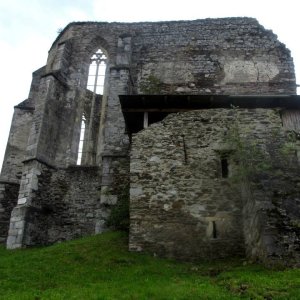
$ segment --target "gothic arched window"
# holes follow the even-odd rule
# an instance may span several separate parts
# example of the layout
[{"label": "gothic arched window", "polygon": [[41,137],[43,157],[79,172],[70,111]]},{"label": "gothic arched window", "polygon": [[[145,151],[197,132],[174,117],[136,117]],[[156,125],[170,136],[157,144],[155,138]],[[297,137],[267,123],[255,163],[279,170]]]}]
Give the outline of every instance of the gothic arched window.
[{"label": "gothic arched window", "polygon": [[107,58],[105,54],[103,53],[101,49],[98,49],[93,55],[90,60],[89,74],[88,77],[87,89],[88,89],[97,94],[99,94],[103,95],[104,85],[106,66]]},{"label": "gothic arched window", "polygon": [[104,91],[105,73],[106,72],[107,58],[101,49],[98,49],[92,56],[90,59],[89,74],[88,73],[87,89],[93,92],[93,96],[90,103],[90,109],[83,114],[81,122],[80,137],[78,148],[77,165],[88,164],[93,164],[95,160],[95,142],[93,141],[95,133],[97,108],[96,100],[99,95],[103,95]]}]

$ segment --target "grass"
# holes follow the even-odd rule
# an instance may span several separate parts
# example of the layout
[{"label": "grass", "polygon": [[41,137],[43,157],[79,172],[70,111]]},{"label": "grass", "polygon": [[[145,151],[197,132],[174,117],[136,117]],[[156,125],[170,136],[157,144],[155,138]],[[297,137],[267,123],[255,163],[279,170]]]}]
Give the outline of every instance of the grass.
[{"label": "grass", "polygon": [[261,266],[252,264],[244,265],[242,260],[238,260],[192,263],[182,263],[161,259],[138,253],[128,253],[127,248],[127,235],[119,232],[112,232],[85,238],[48,247],[10,251],[0,248],[0,299],[36,300],[43,299],[201,299],[300,299],[300,269],[274,270],[269,270]]}]

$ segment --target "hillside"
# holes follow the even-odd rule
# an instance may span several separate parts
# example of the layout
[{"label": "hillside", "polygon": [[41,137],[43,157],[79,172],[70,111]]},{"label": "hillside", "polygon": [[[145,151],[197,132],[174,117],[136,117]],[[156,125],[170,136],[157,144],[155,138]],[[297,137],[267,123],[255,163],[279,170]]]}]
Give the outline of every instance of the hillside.
[{"label": "hillside", "polygon": [[160,259],[143,254],[127,252],[127,235],[119,232],[111,232],[105,234],[85,238],[48,247],[10,251],[0,248],[0,299],[32,299],[36,300],[41,299],[241,299],[300,299],[300,270],[268,270],[261,266],[247,263],[241,260],[206,262],[201,262],[197,264],[181,263]]}]

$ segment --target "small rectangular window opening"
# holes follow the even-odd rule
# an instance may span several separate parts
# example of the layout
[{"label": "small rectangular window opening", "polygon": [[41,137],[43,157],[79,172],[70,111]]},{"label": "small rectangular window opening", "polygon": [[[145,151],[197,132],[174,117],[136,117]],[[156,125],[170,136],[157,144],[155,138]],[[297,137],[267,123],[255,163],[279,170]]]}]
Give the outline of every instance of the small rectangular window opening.
[{"label": "small rectangular window opening", "polygon": [[229,171],[228,168],[228,162],[227,158],[222,158],[221,161],[222,177],[223,178],[228,178]]},{"label": "small rectangular window opening", "polygon": [[215,221],[212,221],[213,230],[212,231],[212,236],[215,240],[217,238],[217,234],[216,223]]}]

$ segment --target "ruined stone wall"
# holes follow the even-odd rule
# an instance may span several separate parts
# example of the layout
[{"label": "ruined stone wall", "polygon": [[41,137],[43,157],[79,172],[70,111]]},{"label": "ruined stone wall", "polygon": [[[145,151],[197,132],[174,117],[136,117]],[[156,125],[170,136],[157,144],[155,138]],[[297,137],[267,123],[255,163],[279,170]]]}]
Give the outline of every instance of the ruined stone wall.
[{"label": "ruined stone wall", "polygon": [[299,228],[297,212],[299,208],[299,178],[298,165],[295,149],[299,146],[295,140],[291,141],[286,137],[278,111],[270,109],[212,109],[174,114],[162,121],[134,135],[132,142],[130,173],[131,178],[130,199],[130,216],[131,222],[129,248],[136,251],[146,250],[160,255],[185,259],[210,258],[217,258],[236,255],[242,255],[267,261],[273,258],[291,260],[297,256],[299,245]]},{"label": "ruined stone wall", "polygon": [[[70,155],[67,146],[69,142],[70,131],[73,132],[74,125],[69,120],[72,116],[77,114],[77,110],[69,111],[65,111],[72,108],[69,101],[76,102],[77,99],[70,100],[64,96],[66,96],[66,87],[53,76],[49,75],[41,79],[38,95],[35,102],[35,109],[27,147],[29,157],[36,157],[53,165],[60,165],[64,166],[66,162],[66,153]],[[63,134],[65,138],[65,143],[61,144],[60,138]],[[65,155],[60,155],[62,151]]]},{"label": "ruined stone wall", "polygon": [[[124,229],[124,227],[128,227],[128,221],[129,217],[128,214],[129,206],[128,208],[129,200],[129,159],[127,155],[122,157],[113,155],[104,157],[102,167],[102,176],[103,176],[101,184],[101,203],[106,206],[109,210],[108,218],[106,220],[108,224],[103,224],[103,228],[99,228],[98,232],[102,232],[106,227],[115,228],[119,226],[116,226],[119,221],[123,224],[124,220],[127,224],[124,226],[120,226],[119,228]],[[118,215],[111,218],[110,214],[112,210],[114,215]]]},{"label": "ruined stone wall", "polygon": [[[47,216],[38,203],[40,198],[47,202],[52,201],[52,193],[56,193],[54,186],[59,184],[55,178],[66,179],[68,187],[76,187],[76,179],[83,182],[79,185],[84,193],[88,195],[84,176],[73,177],[66,171],[60,171],[76,163],[80,133],[81,118],[92,97],[86,90],[90,58],[95,51],[101,48],[108,58],[104,88],[104,94],[97,109],[94,135],[90,141],[94,159],[83,159],[86,164],[101,167],[98,178],[86,183],[95,198],[95,185],[101,185],[100,200],[106,220],[111,206],[115,205],[123,190],[117,186],[122,176],[127,183],[129,141],[118,95],[143,94],[295,94],[296,90],[293,62],[289,51],[276,37],[272,32],[264,29],[254,18],[229,18],[227,19],[210,19],[191,21],[144,23],[123,23],[79,22],[69,24],[58,37],[50,49],[46,66],[34,72],[28,102],[34,110],[32,117],[24,111],[14,123],[23,139],[15,160],[13,148],[9,150],[5,160],[3,173],[19,180],[21,173],[21,159],[26,153],[17,205],[12,214],[8,244],[12,248],[53,241],[59,229],[53,225],[51,214],[56,218],[59,214],[60,208]],[[211,249],[222,244],[214,236],[217,228],[224,228],[222,235],[226,239],[239,242],[235,250],[236,254],[244,252],[243,235],[239,228],[242,207],[230,188],[221,179],[217,188],[226,194],[226,213],[213,219],[208,216],[200,216],[207,219],[199,223],[202,231],[206,225],[210,224],[205,232],[209,247],[194,252],[195,256],[201,256],[204,250],[209,255]],[[62,220],[66,223],[75,220],[82,223],[71,214],[77,214],[91,224],[88,218],[82,216],[76,203],[76,209]],[[189,211],[182,217],[179,212],[182,202],[174,204],[183,222],[193,222],[191,229],[197,218],[191,219]],[[75,236],[72,225],[63,226],[71,231],[62,230],[61,239]],[[59,201],[71,202],[71,196],[58,196]],[[193,143],[188,137],[181,137],[180,144]],[[216,192],[213,197],[218,204],[215,209],[222,207]],[[101,222],[96,227],[98,233],[106,228]],[[234,210],[229,213],[229,198],[233,203]],[[229,253],[232,247],[228,241],[225,253]],[[48,226],[53,229],[54,234],[44,231]],[[182,248],[178,253],[183,256],[188,255]],[[188,160],[185,150],[179,154]],[[80,232],[90,232],[90,229],[82,228]],[[49,181],[49,185],[42,186],[43,181]],[[212,176],[217,171],[210,170]],[[183,230],[181,238],[186,236]],[[192,243],[192,239],[188,239],[187,243]],[[188,179],[185,183],[187,189]]]},{"label": "ruined stone wall", "polygon": [[23,162],[28,156],[27,149],[28,141],[32,124],[33,116],[35,108],[35,103],[38,92],[41,77],[44,73],[44,68],[40,68],[40,69],[34,72],[32,76],[32,81],[29,95],[28,99],[23,101],[14,107],[14,114],[12,120],[10,131],[5,154],[2,167],[0,179],[7,181],[15,183],[19,183],[22,174]]},{"label": "ruined stone wall", "polygon": [[294,87],[295,79],[293,73],[293,64],[289,52],[278,41],[273,33],[266,30],[253,19],[243,18],[230,19],[213,19],[190,22],[151,24],[144,24],[143,34],[138,34],[135,39],[133,58],[135,71],[133,73],[138,87],[137,91],[141,93],[159,94],[163,93],[170,94],[207,94],[211,93],[218,94],[268,94],[295,93]]},{"label": "ruined stone wall", "polygon": [[6,240],[8,233],[10,218],[12,210],[16,205],[17,204],[17,200],[19,188],[19,184],[13,183],[4,182],[0,182],[0,243],[4,243]]},{"label": "ruined stone wall", "polygon": [[225,128],[228,123],[226,110],[211,110],[203,112],[193,112],[172,115],[160,123],[155,124],[133,136],[131,154],[130,173],[131,177],[130,198],[130,217],[131,223],[129,249],[134,250],[146,250],[165,256],[184,259],[213,258],[245,254],[242,217],[242,199],[237,189],[230,183],[228,178],[222,178],[221,161],[223,148],[222,139]]},{"label": "ruined stone wall", "polygon": [[95,167],[79,167],[72,167],[55,171],[51,170],[44,171],[39,177],[39,187],[33,200],[34,206],[40,207],[37,211],[31,214],[29,223],[31,224],[26,230],[32,231],[25,236],[30,236],[30,240],[26,239],[25,245],[31,245],[50,244],[59,241],[68,240],[88,235],[94,234],[96,226],[100,226],[104,214],[105,217],[105,208],[101,207],[100,200],[99,169]]},{"label": "ruined stone wall", "polygon": [[44,66],[37,70],[32,73],[32,80],[28,97],[28,99],[27,99],[29,103],[28,103],[30,107],[34,107],[37,100],[39,89],[41,79],[45,72],[46,67]]},{"label": "ruined stone wall", "polygon": [[[293,62],[288,49],[278,41],[276,35],[262,27],[254,18],[227,18],[225,19],[208,19],[192,21],[161,22],[153,23],[119,23],[79,22],[69,24],[56,40],[50,50],[47,65],[47,73],[54,72],[59,75],[71,89],[75,87],[86,88],[89,59],[93,52],[100,48],[107,54],[108,58],[106,88],[103,115],[103,135],[99,147],[98,162],[102,151],[127,152],[128,142],[124,133],[125,127],[118,99],[118,94],[254,94],[296,94],[296,89]],[[70,97],[75,92],[69,91]]]},{"label": "ruined stone wall", "polygon": [[[97,228],[103,226],[104,221],[107,217],[107,208],[100,203],[100,184],[99,169],[95,167],[70,167],[66,169],[55,170],[40,163],[34,163],[41,171],[35,171],[36,175],[33,179],[36,183],[35,189],[31,191],[31,195],[27,197],[26,201],[22,198],[14,209],[10,226],[10,237],[7,244],[9,248],[16,248],[18,243],[24,246],[42,245],[49,244],[59,241],[72,239],[87,235],[94,234]],[[29,178],[32,173],[32,166],[24,174],[23,185],[33,186]]]},{"label": "ruined stone wall", "polygon": [[10,131],[1,173],[1,179],[6,181],[19,182],[20,178],[21,178],[23,165],[22,163],[26,156],[26,150],[31,123],[32,122],[33,110],[31,107],[24,107],[20,105],[20,107],[15,107],[15,110],[12,121],[12,125]]},{"label": "ruined stone wall", "polygon": [[[152,93],[156,94],[167,93],[180,93],[195,94],[199,93],[230,94],[270,94],[295,93],[295,79],[292,59],[289,52],[271,31],[265,30],[255,19],[247,18],[227,18],[225,19],[208,19],[192,21],[165,22],[151,23],[99,23],[93,22],[71,23],[52,46],[49,58],[48,65],[52,65],[56,58],[55,51],[59,51],[61,42],[69,41],[78,52],[72,54],[72,63],[82,63],[83,59],[98,43],[108,52],[111,67],[120,66],[120,67],[129,66],[131,73],[131,86],[134,93]],[[124,51],[118,51],[125,45]]]},{"label": "ruined stone wall", "polygon": [[245,121],[243,115],[238,117],[241,129],[239,135],[242,137],[238,140],[243,143],[242,150],[236,152],[241,156],[238,162],[245,161],[239,167],[239,172],[244,178],[243,182],[239,180],[240,188],[242,192],[243,203],[244,231],[247,256],[253,259],[257,259],[268,264],[297,265],[299,261],[300,238],[299,217],[300,205],[299,198],[300,194],[299,183],[299,159],[300,143],[297,122],[293,122],[293,129],[287,117],[292,115],[294,120],[300,117],[298,110],[280,110],[256,110],[254,117],[256,121],[250,119]]}]

